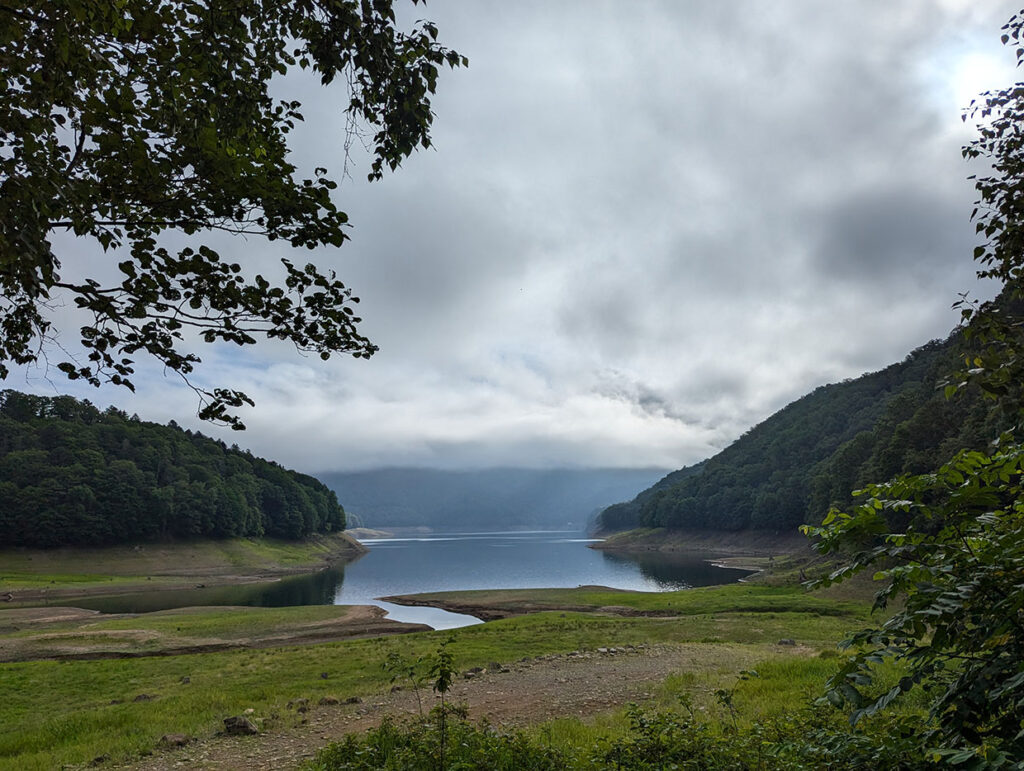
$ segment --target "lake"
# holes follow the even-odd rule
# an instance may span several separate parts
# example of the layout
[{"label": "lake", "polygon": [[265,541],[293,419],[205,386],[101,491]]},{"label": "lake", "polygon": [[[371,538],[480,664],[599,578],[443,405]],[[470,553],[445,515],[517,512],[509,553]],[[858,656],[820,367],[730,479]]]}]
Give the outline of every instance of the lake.
[{"label": "lake", "polygon": [[427,624],[437,629],[452,628],[480,622],[476,618],[432,608],[406,607],[383,602],[378,597],[401,594],[477,589],[571,587],[591,584],[638,591],[665,591],[736,582],[750,571],[714,566],[701,557],[690,554],[649,552],[635,554],[613,553],[587,548],[595,540],[571,531],[468,532],[363,540],[370,551],[342,568],[329,569],[312,575],[288,578],[268,584],[214,587],[176,592],[157,592],[76,600],[75,605],[107,612],[144,612],[188,605],[249,605],[272,606],[316,604],[368,604],[385,608],[394,620]]}]

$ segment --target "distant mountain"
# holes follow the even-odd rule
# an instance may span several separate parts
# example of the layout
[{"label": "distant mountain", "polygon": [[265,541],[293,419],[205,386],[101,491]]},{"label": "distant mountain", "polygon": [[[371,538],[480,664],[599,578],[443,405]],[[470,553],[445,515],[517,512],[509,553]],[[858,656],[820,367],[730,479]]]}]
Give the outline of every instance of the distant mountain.
[{"label": "distant mountain", "polygon": [[90,403],[67,396],[45,397],[0,390],[0,545],[44,547],[112,544],[178,538],[211,538],[264,535],[290,539],[345,529],[345,514],[333,493],[317,480],[195,432],[144,421],[111,407],[102,412]]},{"label": "distant mountain", "polygon": [[831,505],[848,505],[853,490],[872,481],[884,481],[899,473],[925,473],[937,467],[960,448],[981,448],[998,433],[1000,417],[977,394],[967,393],[947,402],[941,392],[941,380],[956,368],[959,333],[944,341],[933,341],[909,354],[902,362],[842,383],[822,386],[763,421],[718,454],[697,465],[673,472],[628,502],[610,506],[601,513],[597,525],[606,531],[645,527],[724,530],[761,529],[786,530],[807,522],[819,522]]},{"label": "distant mountain", "polygon": [[583,529],[590,525],[598,511],[610,503],[631,497],[663,476],[664,469],[562,469],[540,470],[506,468],[466,471],[448,471],[420,468],[386,468],[359,472],[335,472],[318,474],[318,478],[334,491],[344,503],[351,524],[374,528],[423,526],[436,530],[509,530],[530,528]]}]

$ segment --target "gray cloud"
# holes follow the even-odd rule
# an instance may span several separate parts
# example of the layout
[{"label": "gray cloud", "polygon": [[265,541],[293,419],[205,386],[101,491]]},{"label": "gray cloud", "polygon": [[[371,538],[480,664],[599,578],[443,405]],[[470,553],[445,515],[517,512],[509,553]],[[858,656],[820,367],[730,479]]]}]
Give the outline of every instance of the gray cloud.
[{"label": "gray cloud", "polygon": [[[998,28],[1016,9],[1012,4],[946,0],[742,3],[615,2],[433,2],[406,12],[436,20],[443,40],[471,58],[469,70],[444,73],[435,102],[434,149],[415,155],[392,177],[367,185],[365,153],[355,146],[338,200],[353,222],[350,244],[310,255],[333,269],[363,298],[364,329],[382,348],[370,362],[306,360],[278,342],[250,351],[203,346],[203,380],[245,388],[258,400],[246,434],[224,437],[307,471],[400,464],[458,466],[569,464],[679,467],[705,457],[784,404],[819,385],[885,366],[931,338],[944,335],[957,320],[948,307],[960,290],[987,291],[973,282],[970,182],[958,149],[971,135],[959,119],[958,85],[971,80],[964,63],[976,56],[1004,63],[1003,78],[1012,78],[1012,57],[999,49]],[[343,167],[345,125],[333,93],[300,76],[275,86],[305,103],[306,124],[295,134],[295,158],[301,167]],[[84,394],[151,418],[188,424],[195,405],[191,393],[148,368],[140,373],[139,396],[115,390]],[[266,270],[280,254],[275,246],[223,239],[221,253],[243,255],[249,268]],[[35,372],[28,387],[53,391]]]},{"label": "gray cloud", "polygon": [[845,201],[835,201],[832,207],[820,217],[821,239],[815,251],[819,269],[824,276],[840,280],[872,283],[905,282],[924,282],[930,286],[947,282],[948,270],[963,276],[971,266],[963,257],[970,254],[975,241],[971,229],[963,227],[969,209],[962,196],[944,191],[908,188],[897,183],[890,188],[858,192]]}]

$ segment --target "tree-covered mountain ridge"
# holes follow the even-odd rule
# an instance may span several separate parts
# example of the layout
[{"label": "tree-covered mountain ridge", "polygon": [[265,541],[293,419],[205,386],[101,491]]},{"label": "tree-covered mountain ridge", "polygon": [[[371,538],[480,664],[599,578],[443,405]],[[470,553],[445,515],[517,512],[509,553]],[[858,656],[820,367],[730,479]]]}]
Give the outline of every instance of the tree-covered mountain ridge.
[{"label": "tree-covered mountain ridge", "polygon": [[961,448],[982,448],[999,432],[999,415],[979,395],[969,392],[947,401],[942,392],[943,379],[957,368],[962,337],[958,330],[944,340],[934,340],[913,351],[901,362],[841,383],[821,386],[754,426],[724,450],[699,464],[673,472],[629,501],[607,507],[597,521],[603,532],[642,527],[724,530],[762,529],[785,530],[807,523],[819,523],[831,505],[848,506],[855,488],[902,473],[929,473]]},{"label": "tree-covered mountain ridge", "polygon": [[101,411],[90,403],[67,396],[46,397],[0,390],[0,543],[9,546],[49,547],[110,544],[177,539],[265,536],[290,539],[345,529],[345,514],[334,492],[312,477],[292,471],[233,446],[177,426],[146,422],[112,407]]}]

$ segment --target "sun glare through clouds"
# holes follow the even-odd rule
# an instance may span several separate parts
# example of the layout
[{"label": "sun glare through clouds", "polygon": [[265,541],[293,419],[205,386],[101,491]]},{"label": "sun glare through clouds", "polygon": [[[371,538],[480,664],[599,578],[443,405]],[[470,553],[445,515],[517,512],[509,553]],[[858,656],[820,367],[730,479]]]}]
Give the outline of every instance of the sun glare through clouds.
[{"label": "sun glare through clouds", "polygon": [[998,58],[992,54],[970,53],[958,59],[954,64],[949,86],[959,108],[966,108],[982,94],[988,91],[1005,87],[1015,76],[1009,55]]}]

